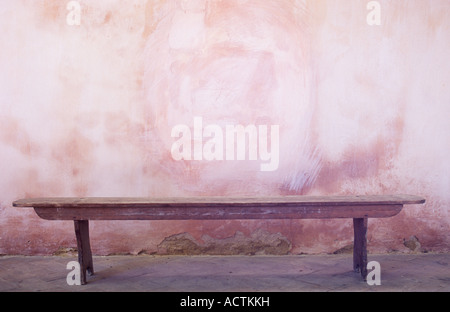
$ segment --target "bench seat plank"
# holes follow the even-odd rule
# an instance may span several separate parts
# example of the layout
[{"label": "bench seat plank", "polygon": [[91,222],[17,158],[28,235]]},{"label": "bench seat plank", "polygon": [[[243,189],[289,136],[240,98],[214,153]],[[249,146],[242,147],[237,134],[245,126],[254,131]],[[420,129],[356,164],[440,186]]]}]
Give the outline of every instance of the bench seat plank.
[{"label": "bench seat plank", "polygon": [[305,219],[344,218],[383,218],[395,216],[400,212],[404,204],[415,204],[424,203],[424,199],[416,196],[406,195],[374,195],[372,196],[287,196],[258,198],[254,197],[208,197],[164,198],[91,197],[81,198],[39,198],[18,200],[12,204],[17,207],[34,207],[36,212],[41,218],[49,220],[214,220],[237,219]]},{"label": "bench seat plank", "polygon": [[411,195],[365,195],[361,196],[286,196],[264,197],[183,197],[163,198],[141,197],[67,197],[45,198],[33,198],[17,200],[12,205],[16,207],[117,207],[122,206],[145,207],[208,207],[212,206],[216,207],[220,206],[224,207],[231,206],[235,207],[258,206],[285,206],[294,205],[327,206],[364,205],[364,204],[377,205],[414,204],[420,204],[426,202],[423,198]]}]

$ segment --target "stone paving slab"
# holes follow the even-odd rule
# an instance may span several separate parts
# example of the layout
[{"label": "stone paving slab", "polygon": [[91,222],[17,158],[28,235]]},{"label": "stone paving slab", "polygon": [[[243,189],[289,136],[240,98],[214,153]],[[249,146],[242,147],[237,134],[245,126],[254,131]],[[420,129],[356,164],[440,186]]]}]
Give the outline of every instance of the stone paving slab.
[{"label": "stone paving slab", "polygon": [[381,264],[380,286],[371,286],[362,280],[359,274],[352,271],[352,255],[337,255],[244,256],[151,256],[147,255],[94,257],[95,275],[88,278],[88,284],[80,286],[68,286],[66,279],[71,270],[66,269],[68,262],[75,261],[77,257],[59,256],[42,257],[8,256],[0,256],[0,292],[107,292],[111,291],[126,292],[305,292],[327,291],[338,292],[446,292],[450,291],[450,254],[405,254],[369,255],[369,261],[376,261]]}]

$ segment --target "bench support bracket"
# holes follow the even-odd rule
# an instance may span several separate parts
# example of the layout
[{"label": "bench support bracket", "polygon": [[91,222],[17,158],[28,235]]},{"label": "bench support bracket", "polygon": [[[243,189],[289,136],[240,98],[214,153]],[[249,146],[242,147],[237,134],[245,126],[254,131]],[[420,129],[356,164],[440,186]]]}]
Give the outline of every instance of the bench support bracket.
[{"label": "bench support bracket", "polygon": [[91,250],[89,236],[89,220],[75,220],[74,222],[76,238],[77,242],[78,254],[78,261],[80,265],[81,272],[81,284],[87,284],[86,271],[90,276],[94,274],[93,264],[93,260]]},{"label": "bench support bracket", "polygon": [[354,232],[354,238],[353,261],[353,267],[355,272],[360,272],[365,282],[366,281],[367,275],[367,234],[368,218],[353,218]]}]

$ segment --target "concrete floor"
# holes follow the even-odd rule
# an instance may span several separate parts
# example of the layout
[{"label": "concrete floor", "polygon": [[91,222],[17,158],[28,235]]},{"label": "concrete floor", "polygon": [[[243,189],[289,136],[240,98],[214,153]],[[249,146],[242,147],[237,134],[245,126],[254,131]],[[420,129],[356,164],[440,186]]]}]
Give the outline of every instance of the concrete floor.
[{"label": "concrete floor", "polygon": [[81,286],[69,286],[66,281],[66,277],[70,270],[66,269],[67,262],[76,260],[76,256],[27,257],[21,256],[0,256],[0,292],[42,291],[75,292],[117,291],[122,292],[134,291],[163,292],[301,292],[330,291],[371,292],[375,291],[402,292],[450,292],[450,254],[407,254],[369,255],[369,261],[379,261],[381,268],[381,286],[370,286],[360,278],[360,275],[352,271],[352,254],[337,255],[265,256],[120,256],[94,257],[95,275],[88,278],[88,284]]}]

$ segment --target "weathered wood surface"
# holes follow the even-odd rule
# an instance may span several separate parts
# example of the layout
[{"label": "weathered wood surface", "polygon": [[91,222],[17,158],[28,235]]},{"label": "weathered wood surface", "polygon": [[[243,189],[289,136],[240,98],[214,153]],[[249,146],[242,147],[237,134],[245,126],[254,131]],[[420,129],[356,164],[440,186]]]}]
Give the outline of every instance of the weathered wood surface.
[{"label": "weathered wood surface", "polygon": [[382,218],[394,216],[400,212],[404,204],[420,204],[426,202],[423,198],[410,195],[373,195],[371,196],[288,196],[255,198],[251,197],[200,197],[178,198],[138,198],[116,197],[56,198],[34,198],[18,200],[12,204],[16,207],[34,207],[37,214],[42,218],[50,220],[188,220],[199,219],[210,220],[233,219],[311,219],[334,218],[365,218],[369,217]]},{"label": "weathered wood surface", "polygon": [[33,198],[17,200],[12,204],[16,207],[89,207],[100,206],[104,207],[109,206],[150,206],[155,207],[172,206],[176,207],[197,206],[231,206],[266,205],[291,205],[353,205],[370,204],[374,205],[379,204],[420,204],[425,202],[424,198],[412,195],[358,195],[354,196],[286,196],[264,197],[175,197],[171,198],[133,197],[66,197],[44,198]]},{"label": "weathered wood surface", "polygon": [[368,218],[353,218],[354,232],[353,260],[353,265],[354,271],[360,273],[364,280],[366,280],[367,274],[367,240]]},{"label": "weathered wood surface", "polygon": [[89,230],[89,221],[85,220],[75,221],[74,222],[75,231],[77,243],[78,257],[78,261],[80,265],[81,271],[81,284],[87,284],[87,272],[90,276],[94,275],[93,261],[91,249],[90,245]]}]

